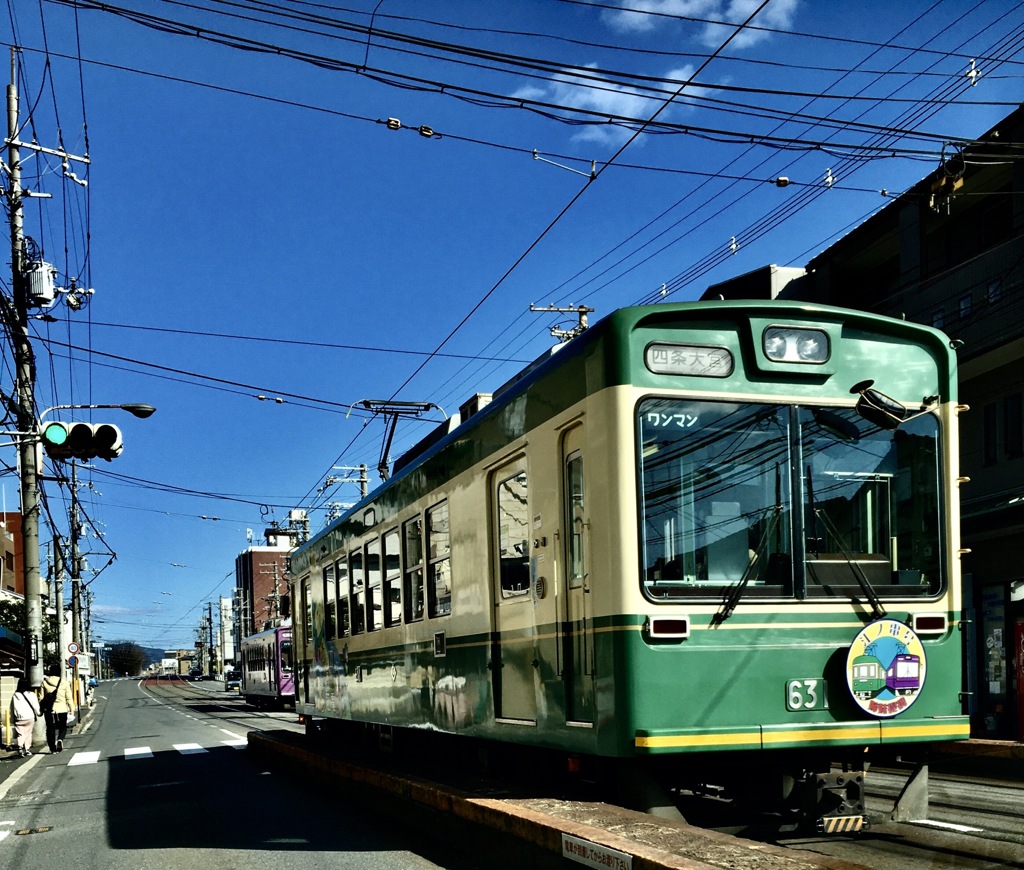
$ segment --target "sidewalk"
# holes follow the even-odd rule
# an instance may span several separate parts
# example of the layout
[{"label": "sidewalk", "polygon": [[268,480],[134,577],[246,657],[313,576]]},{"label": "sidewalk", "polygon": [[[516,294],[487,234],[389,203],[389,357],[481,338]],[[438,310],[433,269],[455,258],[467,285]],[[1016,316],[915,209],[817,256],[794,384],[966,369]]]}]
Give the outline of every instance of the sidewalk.
[{"label": "sidewalk", "polygon": [[934,771],[997,779],[1012,779],[1024,781],[1024,742],[973,738],[968,740],[936,745],[931,752],[931,766]]},{"label": "sidewalk", "polygon": [[[4,781],[19,765],[18,763],[32,760],[30,759],[22,759],[16,745],[9,746],[0,746],[0,782]],[[83,706],[80,710],[81,718],[68,728],[65,743],[65,753],[72,747],[74,738],[89,721],[94,707]],[[32,752],[33,756],[51,754],[46,742],[44,728],[42,737],[33,743]]]}]

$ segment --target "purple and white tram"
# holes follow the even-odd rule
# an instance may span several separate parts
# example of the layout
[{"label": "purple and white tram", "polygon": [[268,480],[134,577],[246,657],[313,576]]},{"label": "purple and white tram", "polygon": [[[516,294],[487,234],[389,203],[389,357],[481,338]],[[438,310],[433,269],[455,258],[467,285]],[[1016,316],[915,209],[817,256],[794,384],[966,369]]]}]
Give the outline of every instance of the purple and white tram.
[{"label": "purple and white tram", "polygon": [[295,687],[293,674],[292,639],[292,628],[290,621],[281,626],[272,628],[245,638],[241,641],[241,670],[240,693],[247,702],[255,706],[293,706],[295,702]]}]

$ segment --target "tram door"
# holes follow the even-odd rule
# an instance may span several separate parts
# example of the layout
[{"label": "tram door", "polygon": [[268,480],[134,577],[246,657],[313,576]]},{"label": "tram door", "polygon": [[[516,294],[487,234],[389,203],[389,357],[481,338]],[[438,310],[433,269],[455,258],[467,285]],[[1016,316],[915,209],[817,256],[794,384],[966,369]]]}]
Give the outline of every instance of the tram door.
[{"label": "tram door", "polygon": [[311,699],[309,681],[313,657],[312,632],[311,586],[308,576],[301,582],[301,599],[299,612],[303,618],[300,642],[297,646],[301,659],[299,663],[301,676],[302,702],[309,704]]},{"label": "tram door", "polygon": [[563,678],[566,690],[566,716],[568,721],[594,723],[594,679],[588,557],[589,524],[584,486],[582,442],[583,428],[578,426],[566,434],[563,444],[564,503],[563,510],[564,534],[564,595],[565,617],[562,634],[563,654]]},{"label": "tram door", "polygon": [[535,722],[537,713],[537,663],[535,613],[531,595],[530,522],[528,481],[525,457],[500,467],[491,477],[490,498],[491,503],[494,592],[494,630],[492,640],[491,668],[496,719]]}]

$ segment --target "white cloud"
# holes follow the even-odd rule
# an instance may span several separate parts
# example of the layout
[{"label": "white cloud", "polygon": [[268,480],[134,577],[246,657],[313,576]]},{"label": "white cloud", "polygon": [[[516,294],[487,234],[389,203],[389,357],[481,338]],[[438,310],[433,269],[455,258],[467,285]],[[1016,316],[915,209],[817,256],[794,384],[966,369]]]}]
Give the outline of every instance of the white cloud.
[{"label": "white cloud", "polygon": [[[697,28],[693,35],[696,40],[708,48],[716,48],[724,42],[740,23],[744,22],[757,8],[763,0],[622,0],[622,11],[604,11],[601,18],[614,30],[626,33],[645,33],[669,27]],[[800,0],[773,0],[754,18],[753,25],[785,30],[792,26]],[[744,30],[731,41],[730,47],[739,48],[748,47],[768,39],[772,34],[757,30]],[[674,21],[673,16],[711,19],[731,23],[700,25],[684,21]]]},{"label": "white cloud", "polygon": [[603,11],[602,18],[612,29],[622,32],[631,32],[638,33],[649,32],[671,23],[670,19],[661,16],[679,16],[709,18],[717,18],[717,13],[724,4],[721,0],[621,0],[622,11]]},{"label": "white cloud", "polygon": [[[594,113],[598,116],[619,116],[644,120],[651,117],[661,106],[667,97],[640,93],[631,88],[607,82],[595,88],[592,82],[582,86],[571,76],[556,76],[546,88],[531,87],[520,90],[515,96],[554,104],[568,108],[581,109]],[[612,142],[621,141],[632,134],[632,130],[621,126],[605,125],[587,125],[579,128],[572,138],[578,141]],[[689,66],[669,71],[668,76],[673,79],[686,80],[693,72],[693,66]],[[695,93],[698,89],[691,89],[687,93]],[[597,68],[591,65],[587,68]]]}]

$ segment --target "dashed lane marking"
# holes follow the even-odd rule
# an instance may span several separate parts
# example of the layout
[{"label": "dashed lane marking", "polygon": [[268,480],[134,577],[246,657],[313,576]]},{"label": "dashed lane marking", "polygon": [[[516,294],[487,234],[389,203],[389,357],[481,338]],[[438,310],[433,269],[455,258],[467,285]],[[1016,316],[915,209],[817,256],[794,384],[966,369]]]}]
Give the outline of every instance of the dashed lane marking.
[{"label": "dashed lane marking", "polygon": [[149,747],[134,747],[124,749],[124,757],[128,760],[153,757],[153,753]]},{"label": "dashed lane marking", "polygon": [[191,754],[206,753],[208,750],[204,748],[198,743],[189,743],[187,744],[174,744],[173,748],[183,755]]},{"label": "dashed lane marking", "polygon": [[75,753],[73,757],[68,761],[68,766],[77,766],[97,763],[101,753],[98,751],[92,751],[86,752],[83,751]]}]

